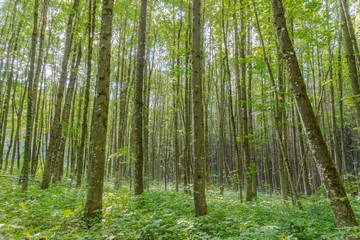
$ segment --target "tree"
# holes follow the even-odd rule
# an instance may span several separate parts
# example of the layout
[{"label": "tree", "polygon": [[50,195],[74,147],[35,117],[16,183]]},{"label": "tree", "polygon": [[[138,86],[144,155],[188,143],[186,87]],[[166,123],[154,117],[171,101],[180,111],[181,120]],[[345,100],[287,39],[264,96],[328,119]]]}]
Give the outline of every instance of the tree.
[{"label": "tree", "polygon": [[[345,48],[346,56],[348,64],[348,68],[353,95],[352,97],[354,102],[356,113],[357,127],[360,128],[360,102],[359,98],[360,92],[360,88],[359,81],[360,79],[359,74],[360,76],[359,70],[357,66],[357,56],[360,60],[356,39],[354,36],[354,31],[353,26],[351,20],[349,16],[349,9],[348,4],[346,0],[339,0],[340,8],[341,18],[343,33],[345,44]],[[360,62],[358,66],[360,66]]]},{"label": "tree", "polygon": [[297,59],[296,54],[289,35],[287,28],[284,8],[281,0],[272,0],[272,9],[277,36],[282,53],[285,60],[292,92],[301,118],[302,124],[311,147],[313,156],[318,166],[319,166],[322,178],[331,207],[338,227],[353,226],[358,225],[346,194],[345,189],[341,181],[340,177],[332,160],[323,137],[313,109],[308,97],[306,87]]},{"label": "tree", "polygon": [[202,82],[203,70],[202,66],[203,62],[202,43],[202,21],[201,0],[193,0],[193,9],[192,54],[192,82],[193,98],[194,140],[194,160],[195,164],[194,169],[194,194],[195,212],[196,216],[208,215],[205,191],[205,161],[204,138],[204,121],[202,92]]},{"label": "tree", "polygon": [[143,153],[143,91],[144,73],[145,57],[146,25],[147,0],[141,0],[141,6],[139,24],[138,48],[137,57],[137,71],[136,76],[134,97],[135,99],[135,108],[134,119],[135,117],[134,125],[135,141],[134,145],[135,149],[135,189],[135,195],[139,195],[143,193],[143,162],[144,158]]},{"label": "tree", "polygon": [[79,0],[74,0],[73,7],[71,13],[69,14],[66,31],[66,38],[65,42],[64,55],[62,60],[61,69],[61,73],[59,81],[59,86],[56,99],[55,111],[50,133],[50,140],[44,165],[43,178],[41,184],[41,189],[47,189],[49,186],[56,158],[58,151],[59,144],[61,136],[61,114],[62,104],[64,96],[67,76],[68,70],[68,61],[70,56],[72,45],[73,40],[74,20],[75,14],[77,13],[79,6]]},{"label": "tree", "polygon": [[38,28],[38,15],[39,1],[35,0],[34,11],[34,24],[31,42],[30,64],[30,68],[28,78],[28,83],[27,116],[25,144],[24,153],[24,162],[21,179],[22,181],[22,190],[27,191],[28,186],[29,168],[31,156],[31,147],[33,119],[33,104],[36,97],[34,94],[33,84],[35,68],[35,62],[37,42]]},{"label": "tree", "polygon": [[38,95],[38,88],[40,80],[40,76],[44,69],[44,64],[45,66],[48,54],[49,47],[47,47],[45,57],[44,57],[46,28],[47,24],[49,0],[44,0],[43,8],[42,13],[42,21],[40,33],[39,48],[38,53],[37,68],[35,74],[33,86],[33,96],[38,99],[34,103],[34,111],[35,115],[34,119],[33,141],[32,147],[31,168],[30,167],[31,173],[31,178],[34,179],[37,171],[39,159],[38,153],[39,153],[40,146],[39,128],[41,131],[41,123],[39,127],[40,106],[41,106],[40,102],[42,94],[42,89],[41,88]]},{"label": "tree", "polygon": [[90,85],[92,69],[92,61],[93,45],[95,29],[96,4],[96,0],[89,0],[88,5],[88,24],[87,33],[88,41],[87,46],[88,50],[87,55],[87,70],[85,88],[85,93],[84,108],[82,118],[82,129],[80,143],[78,158],[77,167],[77,175],[76,186],[80,188],[83,172],[84,159],[85,147],[85,142],[87,138],[88,132],[88,112],[89,108],[90,90]]},{"label": "tree", "polygon": [[111,46],[112,28],[113,10],[114,0],[103,0],[102,11],[100,37],[100,46],[98,65],[98,73],[96,83],[96,93],[94,101],[93,120],[90,139],[91,140],[89,166],[89,173],[88,188],[84,213],[84,217],[88,219],[93,219],[97,217],[99,222],[101,217],[104,174],[106,143],[107,123],[109,104],[110,67],[111,53]]}]

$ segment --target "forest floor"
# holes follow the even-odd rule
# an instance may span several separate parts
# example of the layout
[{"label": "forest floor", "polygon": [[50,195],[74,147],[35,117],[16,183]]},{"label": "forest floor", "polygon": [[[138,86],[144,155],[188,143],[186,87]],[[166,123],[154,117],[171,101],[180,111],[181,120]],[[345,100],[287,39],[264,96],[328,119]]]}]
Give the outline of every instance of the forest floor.
[{"label": "forest floor", "polygon": [[[91,228],[87,228],[82,218],[83,209],[86,193],[86,188],[75,189],[68,182],[52,186],[47,190],[41,190],[38,183],[31,183],[28,193],[23,194],[15,179],[0,178],[0,239],[137,239],[283,239],[344,239],[345,234],[360,239],[360,228],[337,229],[328,204],[321,189],[313,196],[300,199],[305,210],[301,211],[289,202],[284,202],[279,195],[272,196],[260,194],[257,199],[250,203],[240,202],[238,193],[227,191],[222,196],[216,188],[207,191],[207,196],[209,216],[194,218],[193,199],[186,194],[163,190],[163,185],[152,184],[149,190],[139,198],[134,197],[127,184],[115,191],[110,185],[105,185],[103,220]],[[351,197],[352,206],[359,222],[360,218],[360,201]]]}]

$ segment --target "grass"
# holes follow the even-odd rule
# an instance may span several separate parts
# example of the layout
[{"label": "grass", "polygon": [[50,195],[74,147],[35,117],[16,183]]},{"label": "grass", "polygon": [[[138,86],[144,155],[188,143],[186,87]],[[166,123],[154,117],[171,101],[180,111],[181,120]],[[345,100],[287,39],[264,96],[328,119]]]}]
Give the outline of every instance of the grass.
[{"label": "grass", "polygon": [[[105,185],[103,215],[101,223],[95,225],[91,228],[87,228],[82,218],[83,208],[85,202],[86,188],[77,189],[70,187],[68,183],[51,186],[49,190],[41,190],[38,184],[31,184],[27,193],[23,194],[16,181],[8,179],[0,179],[0,239],[110,239],[178,239],[344,239],[345,235],[360,238],[360,228],[337,229],[328,204],[322,193],[301,200],[305,211],[300,211],[289,203],[283,201],[280,196],[273,196],[261,195],[254,201],[250,203],[243,203],[239,201],[237,193],[228,191],[222,196],[216,189],[207,191],[207,196],[209,216],[194,218],[193,199],[184,193],[167,192],[163,190],[161,185],[154,186],[147,192],[136,199],[126,186],[116,191],[109,185]],[[360,204],[357,199],[352,199],[352,205],[358,219],[360,219]]]}]

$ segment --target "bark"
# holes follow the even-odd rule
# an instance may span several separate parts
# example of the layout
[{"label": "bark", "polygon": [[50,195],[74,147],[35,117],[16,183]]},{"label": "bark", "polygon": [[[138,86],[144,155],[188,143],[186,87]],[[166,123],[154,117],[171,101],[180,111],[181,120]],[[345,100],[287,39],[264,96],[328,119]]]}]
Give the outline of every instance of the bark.
[{"label": "bark", "polygon": [[355,226],[358,224],[357,223],[349,201],[346,195],[345,189],[328,150],[325,142],[320,130],[319,124],[317,123],[314,111],[308,97],[306,88],[292,43],[290,39],[286,24],[284,9],[281,0],[272,0],[272,8],[278,40],[284,57],[289,74],[289,80],[291,84],[291,90],[294,96],[298,111],[310,145],[314,159],[319,167],[327,195],[338,227]]}]

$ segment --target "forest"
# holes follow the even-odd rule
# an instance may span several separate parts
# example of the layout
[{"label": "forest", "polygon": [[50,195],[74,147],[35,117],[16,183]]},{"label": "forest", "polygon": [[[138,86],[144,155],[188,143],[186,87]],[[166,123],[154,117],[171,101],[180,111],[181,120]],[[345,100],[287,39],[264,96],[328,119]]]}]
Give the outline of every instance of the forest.
[{"label": "forest", "polygon": [[360,172],[360,2],[356,0],[61,0],[0,0],[0,239],[296,239],[360,239]]}]

